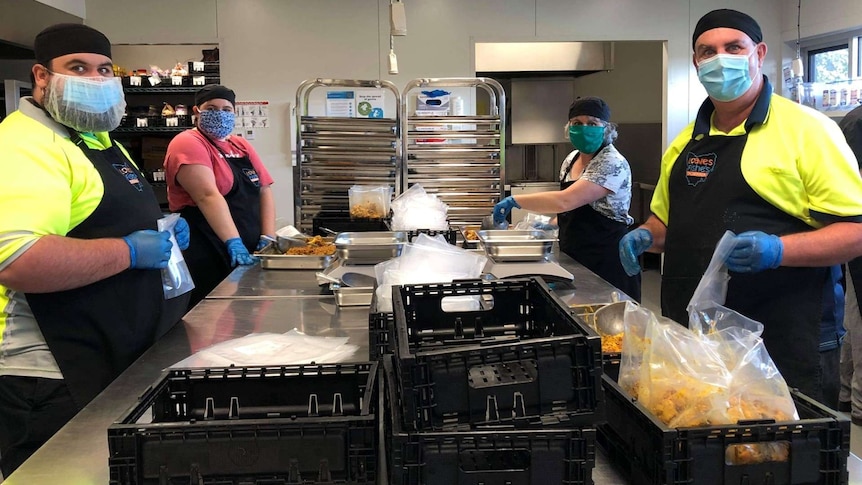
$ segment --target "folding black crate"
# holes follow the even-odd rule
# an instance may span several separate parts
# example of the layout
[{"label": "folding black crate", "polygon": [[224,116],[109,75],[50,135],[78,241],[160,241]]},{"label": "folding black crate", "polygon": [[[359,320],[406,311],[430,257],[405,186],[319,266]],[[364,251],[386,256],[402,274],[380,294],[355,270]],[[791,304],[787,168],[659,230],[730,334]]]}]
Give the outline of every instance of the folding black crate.
[{"label": "folding black crate", "polygon": [[[506,280],[477,280],[460,282],[393,287],[394,335],[390,335],[396,358],[396,371],[404,404],[407,430],[436,430],[464,425],[488,425],[511,424],[522,426],[543,425],[588,426],[602,419],[601,366],[600,337],[593,331],[578,324],[566,307],[550,290],[541,277]],[[479,311],[445,311],[443,307],[449,297],[479,299]]]},{"label": "folding black crate", "polygon": [[370,360],[377,360],[385,354],[391,354],[393,351],[389,340],[391,329],[394,325],[394,317],[392,313],[382,312],[369,312],[369,348]]},{"label": "folding black crate", "polygon": [[134,485],[207,484],[230,485],[270,483],[313,484],[375,484],[378,477],[377,402],[377,362],[364,363],[170,370],[139,399],[138,403],[108,428],[110,483]]},{"label": "folding black crate", "polygon": [[441,234],[449,244],[456,245],[458,232],[455,228],[450,228],[447,230],[442,230],[420,229],[407,231],[407,238],[410,243],[421,234],[425,234],[431,237],[434,237]]},{"label": "folding black crate", "polygon": [[[847,459],[849,455],[850,420],[793,389],[791,394],[800,416],[798,421],[777,422],[767,421],[740,422],[736,425],[684,428],[669,428],[623,391],[615,381],[606,376],[602,379],[606,400],[607,422],[599,427],[599,441],[611,460],[630,478],[632,484],[686,484],[709,485],[738,484],[800,484],[817,483],[827,485],[848,483]],[[789,450],[786,460],[758,463],[732,464],[725,458],[730,446],[785,442]]]},{"label": "folding black crate", "polygon": [[595,458],[596,429],[592,428],[565,429],[559,428],[522,430],[513,428],[464,431],[438,431],[410,432],[403,428],[402,406],[396,392],[397,386],[391,354],[383,357],[383,374],[380,403],[385,419],[385,443],[390,485],[544,485],[548,484],[591,485]]}]

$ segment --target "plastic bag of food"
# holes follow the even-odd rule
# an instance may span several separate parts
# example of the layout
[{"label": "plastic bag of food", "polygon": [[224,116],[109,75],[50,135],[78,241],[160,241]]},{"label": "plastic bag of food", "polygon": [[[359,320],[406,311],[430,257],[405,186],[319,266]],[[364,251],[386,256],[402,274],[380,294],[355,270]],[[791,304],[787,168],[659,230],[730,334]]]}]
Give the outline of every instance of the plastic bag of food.
[{"label": "plastic bag of food", "polygon": [[740,421],[768,419],[782,421],[798,419],[798,415],[786,384],[768,353],[760,336],[763,328],[761,324],[723,306],[728,278],[724,261],[730,249],[732,233],[727,233],[720,241],[712,261],[688,306],[690,319],[688,329],[664,317],[658,317],[645,308],[632,306],[626,310],[619,384],[657,417],[670,427],[684,427],[734,424]]},{"label": "plastic bag of food", "polygon": [[391,202],[392,215],[391,228],[396,231],[425,229],[430,230],[447,230],[449,226],[447,218],[448,212],[448,206],[439,199],[436,195],[427,193],[421,184],[414,184]]},{"label": "plastic bag of food", "polygon": [[557,238],[559,233],[559,228],[556,222],[556,217],[528,212],[525,217],[514,226],[514,229],[519,230],[541,230],[546,232],[551,237]]},{"label": "plastic bag of food", "polygon": [[192,290],[195,286],[182,253],[177,242],[174,230],[176,224],[180,216],[178,213],[172,213],[162,218],[157,221],[157,227],[158,231],[170,231],[171,253],[167,267],[161,270],[164,294],[166,299],[170,299],[181,295]]}]

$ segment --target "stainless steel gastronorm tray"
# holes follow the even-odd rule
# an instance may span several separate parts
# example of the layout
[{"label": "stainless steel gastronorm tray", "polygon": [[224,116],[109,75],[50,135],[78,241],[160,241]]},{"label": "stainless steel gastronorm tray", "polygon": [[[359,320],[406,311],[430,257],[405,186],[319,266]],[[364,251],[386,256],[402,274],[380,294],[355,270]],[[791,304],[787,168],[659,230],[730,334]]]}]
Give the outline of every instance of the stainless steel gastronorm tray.
[{"label": "stainless steel gastronorm tray", "polygon": [[466,225],[460,227],[460,231],[461,237],[463,241],[463,247],[467,249],[474,249],[478,247],[479,241],[478,239],[472,239],[474,240],[467,239],[466,234],[468,230],[473,230],[477,232],[480,230],[481,226],[477,225]]},{"label": "stainless steel gastronorm tray", "polygon": [[339,233],[334,242],[336,246],[336,255],[345,264],[376,264],[399,256],[404,245],[407,241],[407,233],[402,231],[372,231],[370,232],[347,232]]},{"label": "stainless steel gastronorm tray", "polygon": [[333,292],[337,306],[341,307],[350,306],[368,306],[371,304],[374,292],[374,287],[350,287],[337,284],[330,284],[330,288]]},{"label": "stainless steel gastronorm tray", "polygon": [[484,248],[487,256],[498,262],[519,261],[537,261],[544,260],[551,252],[556,238],[550,237],[543,231],[539,230],[482,230],[477,233],[481,244]]},{"label": "stainless steel gastronorm tray", "polygon": [[266,269],[323,269],[329,266],[336,258],[336,254],[328,255],[289,255],[280,253],[273,244],[269,244],[259,252],[255,254],[261,261],[261,268]]}]

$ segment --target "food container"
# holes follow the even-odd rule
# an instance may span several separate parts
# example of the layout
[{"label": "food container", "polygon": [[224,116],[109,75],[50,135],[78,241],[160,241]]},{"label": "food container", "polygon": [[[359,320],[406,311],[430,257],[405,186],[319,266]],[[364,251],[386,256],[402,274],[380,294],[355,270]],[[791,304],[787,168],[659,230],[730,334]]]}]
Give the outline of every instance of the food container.
[{"label": "food container", "polygon": [[[467,249],[474,249],[478,247],[479,241],[478,237],[478,233],[482,228],[478,225],[466,225],[460,227],[461,238],[463,242],[463,247]],[[469,238],[468,235],[472,235],[476,238]]]},{"label": "food container", "polygon": [[373,265],[399,256],[404,245],[407,241],[407,233],[402,231],[375,231],[371,232],[342,232],[335,239],[336,255],[344,264],[365,265]]},{"label": "food container", "polygon": [[330,286],[336,301],[337,306],[341,307],[364,306],[370,306],[374,292],[374,287],[351,287],[333,283]]},{"label": "food container", "polygon": [[383,219],[389,216],[392,191],[391,186],[372,186],[354,185],[348,189],[350,215],[352,219]]},{"label": "food container", "polygon": [[480,243],[484,247],[486,255],[497,262],[524,261],[540,261],[546,259],[551,253],[556,238],[550,237],[545,231],[537,230],[479,230],[478,234]]},{"label": "food container", "polygon": [[[324,255],[291,255],[282,253],[276,246],[276,244],[270,243],[255,254],[260,260],[262,269],[323,269],[329,266],[336,258],[336,254]],[[328,242],[332,242],[332,238],[324,238]]]}]

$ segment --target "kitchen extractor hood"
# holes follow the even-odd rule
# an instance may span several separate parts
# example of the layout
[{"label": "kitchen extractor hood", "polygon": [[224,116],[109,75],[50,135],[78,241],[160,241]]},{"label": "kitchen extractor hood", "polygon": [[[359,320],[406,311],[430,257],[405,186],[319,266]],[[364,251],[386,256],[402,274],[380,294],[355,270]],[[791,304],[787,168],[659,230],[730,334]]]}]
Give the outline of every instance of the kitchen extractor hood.
[{"label": "kitchen extractor hood", "polygon": [[580,76],[600,71],[613,70],[614,60],[614,42],[476,42],[475,47],[475,70],[479,76],[510,78],[521,77],[535,78],[540,77]]}]

